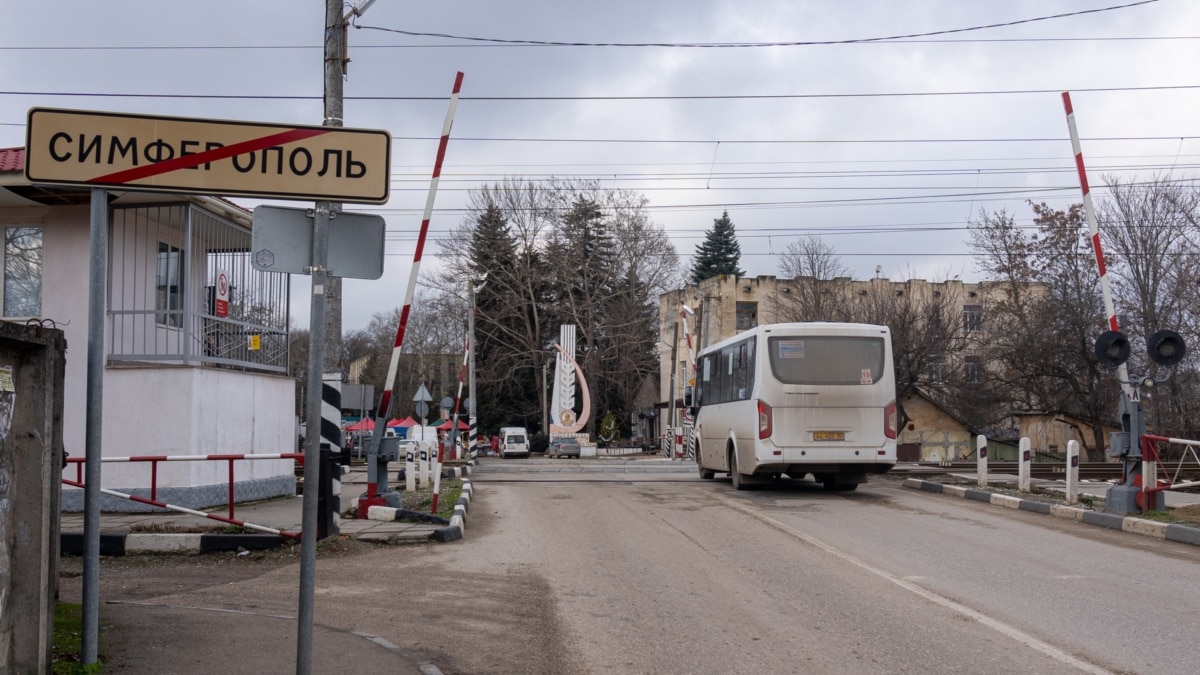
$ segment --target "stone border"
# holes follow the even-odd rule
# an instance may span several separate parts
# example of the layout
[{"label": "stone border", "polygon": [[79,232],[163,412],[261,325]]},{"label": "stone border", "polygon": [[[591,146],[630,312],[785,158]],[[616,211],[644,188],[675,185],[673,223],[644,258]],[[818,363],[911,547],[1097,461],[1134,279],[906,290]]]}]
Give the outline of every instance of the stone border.
[{"label": "stone border", "polygon": [[945,484],[913,478],[903,480],[903,486],[928,492],[954,495],[964,498],[1014,509],[1040,513],[1088,524],[1196,546],[1200,546],[1200,528],[1164,523],[1135,517],[1118,515],[1025,499],[980,489]]},{"label": "stone border", "polygon": [[[100,533],[99,555],[110,556],[168,553],[173,554],[195,554],[234,551],[241,549],[252,550],[266,550],[283,545],[289,539],[280,535],[262,534],[190,534],[134,533],[124,534]],[[60,555],[84,555],[85,542],[83,533],[61,533],[60,538]]]}]

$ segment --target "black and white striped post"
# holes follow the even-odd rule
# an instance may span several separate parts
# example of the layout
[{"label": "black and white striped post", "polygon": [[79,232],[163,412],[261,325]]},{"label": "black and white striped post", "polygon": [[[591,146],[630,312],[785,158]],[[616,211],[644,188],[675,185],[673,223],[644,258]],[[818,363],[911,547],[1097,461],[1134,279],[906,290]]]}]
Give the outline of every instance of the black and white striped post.
[{"label": "black and white striped post", "polygon": [[335,459],[340,453],[342,445],[341,414],[341,373],[324,373],[322,383],[322,398],[320,431],[321,437],[321,448],[318,477],[318,508],[317,539],[340,535],[340,484],[341,466]]}]

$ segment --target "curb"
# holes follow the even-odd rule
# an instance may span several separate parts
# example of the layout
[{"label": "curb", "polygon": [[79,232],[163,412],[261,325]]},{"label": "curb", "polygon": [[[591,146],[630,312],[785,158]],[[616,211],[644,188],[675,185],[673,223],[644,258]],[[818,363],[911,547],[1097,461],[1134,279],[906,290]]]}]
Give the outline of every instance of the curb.
[{"label": "curb", "polygon": [[1112,514],[1024,499],[985,490],[968,488],[964,486],[949,485],[913,478],[903,480],[903,486],[928,492],[955,495],[963,498],[1019,510],[1034,512],[1107,528],[1200,547],[1200,528],[1164,523],[1135,517]]},{"label": "curb", "polygon": [[[195,554],[244,550],[268,550],[282,545],[289,540],[283,536],[266,534],[126,534],[100,533],[99,554],[103,556],[117,556],[152,553]],[[85,542],[83,533],[60,533],[60,555],[84,556]]]},{"label": "curb", "polygon": [[463,479],[464,484],[459,498],[455,505],[453,514],[448,527],[440,528],[434,532],[433,539],[443,543],[463,538],[466,517],[473,491],[473,485],[469,479]]},{"label": "curb", "polygon": [[[473,484],[468,478],[462,478],[463,486],[453,511],[453,516],[448,520],[441,517],[399,508],[380,506],[373,506],[368,509],[367,516],[369,520],[388,522],[398,520],[409,520],[413,519],[445,525],[436,529],[429,535],[430,539],[440,542],[454,541],[463,538],[466,517],[473,491]],[[470,474],[470,466],[453,471]],[[453,477],[458,477],[464,474],[459,474]]]}]

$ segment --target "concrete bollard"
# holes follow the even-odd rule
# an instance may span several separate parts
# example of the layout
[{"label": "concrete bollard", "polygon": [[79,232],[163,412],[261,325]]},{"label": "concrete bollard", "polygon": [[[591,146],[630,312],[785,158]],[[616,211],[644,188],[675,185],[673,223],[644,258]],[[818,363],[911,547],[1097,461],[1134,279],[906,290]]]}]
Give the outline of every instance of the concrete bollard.
[{"label": "concrete bollard", "polygon": [[1031,463],[1032,457],[1030,439],[1026,437],[1022,437],[1019,442],[1019,486],[1018,488],[1021,493],[1026,493],[1030,492],[1031,474]]},{"label": "concrete bollard", "polygon": [[986,487],[988,483],[988,468],[987,445],[987,439],[983,434],[977,436],[976,442],[977,454],[977,464],[978,480],[977,482],[980,487]]},{"label": "concrete bollard", "polygon": [[1066,500],[1068,504],[1077,504],[1079,501],[1078,486],[1079,476],[1079,442],[1075,440],[1070,440],[1067,445],[1066,488]]}]

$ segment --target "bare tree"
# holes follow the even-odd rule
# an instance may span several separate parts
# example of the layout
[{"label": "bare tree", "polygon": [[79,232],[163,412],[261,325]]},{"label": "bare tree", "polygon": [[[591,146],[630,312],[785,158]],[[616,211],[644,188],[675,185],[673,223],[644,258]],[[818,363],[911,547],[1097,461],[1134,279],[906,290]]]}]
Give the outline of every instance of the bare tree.
[{"label": "bare tree", "polygon": [[770,299],[775,316],[781,321],[848,321],[850,309],[848,285],[850,280],[848,271],[834,248],[815,235],[807,235],[789,243],[780,257],[779,270],[781,278],[794,280],[786,286],[789,292],[776,295]]},{"label": "bare tree", "polygon": [[888,326],[891,332],[896,376],[897,400],[901,405],[901,427],[910,419],[901,403],[914,391],[919,389],[928,394],[943,394],[943,400],[949,400],[953,385],[964,380],[963,372],[966,353],[972,345],[971,336],[966,332],[962,317],[962,298],[947,284],[916,279],[909,274],[910,279],[898,285],[886,279],[871,279],[866,290],[849,298],[849,321]]},{"label": "bare tree", "polygon": [[[424,291],[417,294],[411,307],[393,388],[394,393],[391,414],[403,416],[411,413],[410,397],[424,383],[437,401],[443,397],[455,395],[466,335],[464,322],[465,310],[460,299],[437,292]],[[348,334],[344,344],[351,361],[366,355],[369,359],[361,379],[366,383],[374,384],[380,393],[385,387],[402,309],[395,308],[374,315],[365,329]]]},{"label": "bare tree", "polygon": [[543,367],[553,361],[559,324],[570,322],[578,326],[582,361],[595,391],[594,403],[602,409],[632,400],[642,376],[654,370],[654,299],[679,276],[677,257],[663,230],[649,221],[645,212],[646,198],[632,192],[607,189],[594,180],[558,179],[536,184],[509,180],[472,192],[470,214],[441,250],[447,265],[429,283],[448,292],[488,273],[487,282],[477,297],[476,327],[479,338],[476,379],[481,401],[488,400],[488,413],[481,407],[481,422],[494,411],[537,428],[546,417],[546,402],[541,382]]},{"label": "bare tree", "polygon": [[1077,204],[1062,212],[1041,204],[1033,204],[1035,230],[1027,234],[1005,213],[985,214],[972,223],[971,243],[980,268],[995,280],[998,299],[987,306],[987,338],[980,347],[988,366],[986,373],[988,384],[1011,397],[1016,408],[1067,413],[1088,420],[1098,445],[1084,448],[1091,460],[1103,460],[1104,425],[1116,419],[1116,379],[1099,365],[1094,354],[1094,342],[1104,325],[1104,316],[1081,205]]}]

